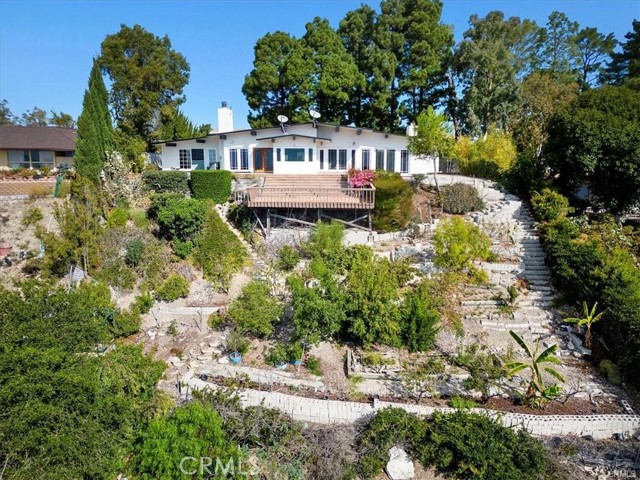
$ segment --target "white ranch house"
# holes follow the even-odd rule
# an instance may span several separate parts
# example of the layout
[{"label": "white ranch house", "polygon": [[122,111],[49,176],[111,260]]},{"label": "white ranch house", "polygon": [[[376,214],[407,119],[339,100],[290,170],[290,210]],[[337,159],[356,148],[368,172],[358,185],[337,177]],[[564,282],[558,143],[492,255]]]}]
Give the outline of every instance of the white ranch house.
[{"label": "white ranch house", "polygon": [[201,138],[162,142],[161,169],[166,170],[222,169],[240,173],[252,174],[271,173],[278,175],[307,175],[339,173],[346,173],[350,168],[394,171],[406,176],[431,173],[438,168],[438,162],[430,158],[417,158],[407,150],[407,136],[379,132],[364,128],[316,123],[299,124],[257,129],[234,130],[231,110],[224,102],[218,110],[218,131]]}]

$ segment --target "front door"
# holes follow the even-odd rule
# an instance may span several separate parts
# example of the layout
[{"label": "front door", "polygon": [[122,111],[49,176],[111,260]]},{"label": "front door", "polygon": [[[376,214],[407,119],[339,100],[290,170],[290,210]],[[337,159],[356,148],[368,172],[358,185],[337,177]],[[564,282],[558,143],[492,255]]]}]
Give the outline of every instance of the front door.
[{"label": "front door", "polygon": [[273,173],[273,149],[269,148],[255,148],[254,151],[254,171],[259,172]]}]

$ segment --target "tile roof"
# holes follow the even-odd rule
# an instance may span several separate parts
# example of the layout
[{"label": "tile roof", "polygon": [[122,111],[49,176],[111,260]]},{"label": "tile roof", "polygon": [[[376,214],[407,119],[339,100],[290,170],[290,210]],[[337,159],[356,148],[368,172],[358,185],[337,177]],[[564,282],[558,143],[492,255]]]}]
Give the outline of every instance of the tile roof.
[{"label": "tile roof", "polygon": [[72,128],[67,128],[50,126],[46,127],[27,126],[0,126],[0,149],[7,150],[41,150],[64,151],[74,151],[77,137],[77,131]]}]

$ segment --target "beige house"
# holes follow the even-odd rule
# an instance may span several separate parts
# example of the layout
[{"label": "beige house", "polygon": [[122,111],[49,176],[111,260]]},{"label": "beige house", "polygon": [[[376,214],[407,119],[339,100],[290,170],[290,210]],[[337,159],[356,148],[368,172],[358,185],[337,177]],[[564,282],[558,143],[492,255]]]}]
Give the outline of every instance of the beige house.
[{"label": "beige house", "polygon": [[46,166],[50,168],[58,168],[61,164],[72,165],[76,146],[77,133],[76,129],[50,126],[44,127],[28,126],[0,126],[0,168],[17,168],[40,169]]}]

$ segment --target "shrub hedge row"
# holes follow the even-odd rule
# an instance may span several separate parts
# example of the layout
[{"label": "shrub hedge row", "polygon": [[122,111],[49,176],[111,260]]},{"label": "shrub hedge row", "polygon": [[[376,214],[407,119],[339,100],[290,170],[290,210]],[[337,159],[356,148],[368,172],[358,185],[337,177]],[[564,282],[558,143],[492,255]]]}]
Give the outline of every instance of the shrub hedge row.
[{"label": "shrub hedge row", "polygon": [[606,311],[602,320],[593,326],[594,334],[603,340],[608,355],[615,359],[630,382],[640,385],[640,270],[636,265],[636,259],[628,250],[612,242],[606,242],[596,235],[590,235],[574,221],[566,217],[567,209],[564,201],[558,202],[558,197],[548,195],[557,207],[552,208],[540,202],[533,203],[534,216],[547,219],[540,227],[542,240],[546,251],[547,261],[552,273],[555,286],[564,296],[567,301],[578,307],[584,300],[590,305],[597,301],[600,311]]},{"label": "shrub hedge row", "polygon": [[474,186],[461,183],[452,183],[454,184],[444,186],[440,188],[440,193],[439,200],[444,212],[452,214],[464,214],[469,212],[482,210],[484,207],[484,203],[480,197],[478,191]]},{"label": "shrub hedge row", "polygon": [[174,193],[186,194],[189,192],[188,177],[188,173],[181,171],[145,171],[143,174],[143,183],[148,190],[158,193]]},{"label": "shrub hedge row", "polygon": [[412,208],[412,188],[410,184],[401,177],[399,173],[376,172],[376,177],[374,181],[374,185],[376,189],[375,196],[375,205],[372,216],[373,226],[375,230],[382,231],[391,231],[405,228],[408,224],[411,218]]},{"label": "shrub hedge row", "polygon": [[231,193],[231,185],[232,175],[230,171],[220,170],[196,170],[191,172],[191,190],[193,198],[202,199],[212,199],[217,204],[221,204],[227,202]]}]

